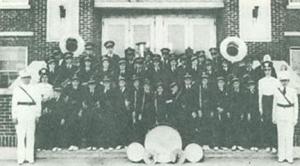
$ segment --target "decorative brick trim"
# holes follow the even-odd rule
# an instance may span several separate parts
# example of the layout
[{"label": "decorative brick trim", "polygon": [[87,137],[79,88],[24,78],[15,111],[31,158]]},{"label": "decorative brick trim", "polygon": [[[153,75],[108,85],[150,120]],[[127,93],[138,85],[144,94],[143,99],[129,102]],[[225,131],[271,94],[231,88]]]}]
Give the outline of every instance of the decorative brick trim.
[{"label": "decorative brick trim", "polygon": [[34,34],[34,32],[19,31],[6,31],[4,32],[0,32],[0,37],[5,37],[18,36],[22,37],[23,36],[33,36]]},{"label": "decorative brick trim", "polygon": [[130,8],[141,9],[207,9],[218,8],[222,8],[224,7],[224,3],[222,1],[212,2],[103,2],[95,0],[95,7],[102,8],[122,8],[126,9]]}]

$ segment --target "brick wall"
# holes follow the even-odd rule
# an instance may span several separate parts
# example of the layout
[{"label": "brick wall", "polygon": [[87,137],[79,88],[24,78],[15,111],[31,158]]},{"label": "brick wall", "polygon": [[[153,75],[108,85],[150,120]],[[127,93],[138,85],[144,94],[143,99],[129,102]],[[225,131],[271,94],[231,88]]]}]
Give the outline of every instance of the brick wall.
[{"label": "brick wall", "polygon": [[0,95],[0,146],[15,146],[16,144],[15,128],[13,124],[12,125],[10,106],[11,108],[11,96],[9,95]]}]

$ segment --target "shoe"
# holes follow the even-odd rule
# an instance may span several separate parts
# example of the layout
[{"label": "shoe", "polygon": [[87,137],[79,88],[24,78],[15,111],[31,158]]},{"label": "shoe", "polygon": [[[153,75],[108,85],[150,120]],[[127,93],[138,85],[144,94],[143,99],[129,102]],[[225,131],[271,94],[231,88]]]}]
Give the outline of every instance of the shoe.
[{"label": "shoe", "polygon": [[210,149],[208,145],[204,145],[203,148],[205,150],[209,150]]},{"label": "shoe", "polygon": [[61,148],[57,148],[57,151],[62,151],[62,149]]},{"label": "shoe", "polygon": [[218,148],[217,146],[213,148],[215,151],[219,150],[219,146]]},{"label": "shoe", "polygon": [[284,159],[278,159],[279,164],[280,163],[283,163],[284,161]]},{"label": "shoe", "polygon": [[270,152],[271,150],[270,146],[269,148],[268,146],[265,150],[266,152]]},{"label": "shoe", "polygon": [[68,149],[69,151],[73,151],[74,148],[72,144]]},{"label": "shoe", "polygon": [[39,152],[42,150],[39,148],[36,150]]},{"label": "shoe", "polygon": [[74,149],[72,150],[76,151],[80,149],[79,148],[78,146],[74,146]]},{"label": "shoe", "polygon": [[102,147],[100,147],[99,150],[102,151],[105,149]]},{"label": "shoe", "polygon": [[287,161],[289,164],[293,164],[293,160],[289,160]]},{"label": "shoe", "polygon": [[92,150],[95,151],[98,149],[96,147],[92,147]]},{"label": "shoe", "polygon": [[55,147],[51,150],[54,152],[55,152],[59,149],[56,147]]},{"label": "shoe", "polygon": [[237,149],[241,151],[244,151],[244,148],[242,146],[238,146]]},{"label": "shoe", "polygon": [[86,150],[91,151],[92,149],[91,145],[90,147],[87,147]]},{"label": "shoe", "polygon": [[277,153],[277,152],[276,148],[272,148],[271,152],[273,153]]},{"label": "shoe", "polygon": [[235,144],[234,146],[232,146],[231,150],[234,151],[238,148],[237,147]]},{"label": "shoe", "polygon": [[109,147],[108,150],[111,151],[114,149],[111,147]]},{"label": "shoe", "polygon": [[251,147],[250,149],[251,151],[255,151],[255,147]]},{"label": "shoe", "polygon": [[222,150],[226,151],[229,150],[227,147],[222,147]]},{"label": "shoe", "polygon": [[119,150],[123,147],[120,145],[119,145],[115,148],[115,150]]}]

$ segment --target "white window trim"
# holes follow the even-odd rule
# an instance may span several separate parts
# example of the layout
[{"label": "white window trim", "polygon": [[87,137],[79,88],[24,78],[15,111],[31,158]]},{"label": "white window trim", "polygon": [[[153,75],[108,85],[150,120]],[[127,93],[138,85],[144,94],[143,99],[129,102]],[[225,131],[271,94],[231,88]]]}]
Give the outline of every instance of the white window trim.
[{"label": "white window trim", "polygon": [[300,31],[286,31],[285,33],[284,31],[284,36],[289,36],[293,37],[293,36],[297,37],[300,36]]},{"label": "white window trim", "polygon": [[300,2],[293,2],[290,0],[289,1],[289,5],[288,3],[287,9],[300,9]]},{"label": "white window trim", "polygon": [[0,0],[0,9],[30,9],[31,7],[29,3],[29,0],[24,0],[24,2],[16,2],[18,3],[14,2],[3,2]]},{"label": "white window trim", "polygon": [[[12,93],[12,89],[10,85],[9,87],[5,88],[0,88],[0,95],[11,95]],[[0,46],[3,47],[21,47],[25,49],[26,50],[25,53],[25,66],[28,66],[28,46]],[[0,70],[3,71],[7,71],[5,70]]]},{"label": "white window trim", "polygon": [[25,37],[28,36],[33,36],[34,34],[33,32],[27,31],[29,32],[23,31],[2,31],[4,32],[0,32],[0,37],[4,37],[17,36]]}]

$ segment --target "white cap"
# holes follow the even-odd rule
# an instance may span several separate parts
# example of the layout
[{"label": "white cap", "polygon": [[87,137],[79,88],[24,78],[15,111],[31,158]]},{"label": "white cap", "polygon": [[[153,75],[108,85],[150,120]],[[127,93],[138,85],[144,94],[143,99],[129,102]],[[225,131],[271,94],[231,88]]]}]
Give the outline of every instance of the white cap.
[{"label": "white cap", "polygon": [[26,70],[22,70],[19,72],[19,76],[22,78],[29,77],[31,77],[31,75],[29,71],[25,69]]},{"label": "white cap", "polygon": [[281,80],[290,80],[290,73],[287,71],[280,71],[282,72],[278,73],[278,79]]},{"label": "white cap", "polygon": [[271,56],[269,54],[265,54],[267,55],[264,55],[263,60],[263,62],[270,61],[272,61]]}]

